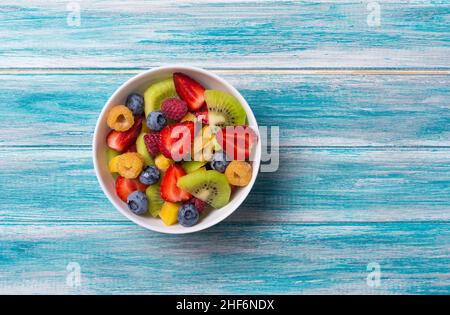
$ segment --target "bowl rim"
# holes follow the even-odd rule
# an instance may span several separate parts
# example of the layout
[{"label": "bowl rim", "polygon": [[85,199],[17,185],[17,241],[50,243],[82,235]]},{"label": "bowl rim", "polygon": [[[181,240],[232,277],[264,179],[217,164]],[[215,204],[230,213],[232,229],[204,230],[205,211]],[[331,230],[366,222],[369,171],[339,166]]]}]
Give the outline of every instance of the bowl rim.
[{"label": "bowl rim", "polygon": [[[103,106],[97,120],[92,140],[92,155],[95,173],[98,181],[103,192],[114,207],[124,216],[136,224],[150,230],[165,234],[185,234],[192,233],[207,229],[223,221],[238,209],[248,196],[253,187],[259,172],[261,157],[261,138],[257,121],[251,108],[245,99],[236,88],[219,76],[207,70],[197,67],[177,64],[175,65],[168,65],[156,67],[144,71],[130,78],[118,87]],[[253,167],[254,171],[250,183],[244,188],[248,188],[247,192],[243,194],[233,207],[207,224],[201,225],[195,225],[188,228],[184,227],[181,229],[171,229],[171,226],[153,226],[143,223],[139,218],[128,211],[125,211],[122,204],[118,204],[111,194],[109,193],[100,171],[100,162],[98,156],[99,148],[97,145],[97,138],[99,137],[101,121],[108,111],[113,99],[130,85],[149,78],[153,74],[164,71],[171,72],[181,72],[185,71],[199,73],[211,77],[232,92],[233,96],[237,98],[243,106],[248,118],[250,126],[250,120],[253,120],[252,128],[256,133],[259,139],[254,152]],[[213,210],[218,211],[224,208]]]}]

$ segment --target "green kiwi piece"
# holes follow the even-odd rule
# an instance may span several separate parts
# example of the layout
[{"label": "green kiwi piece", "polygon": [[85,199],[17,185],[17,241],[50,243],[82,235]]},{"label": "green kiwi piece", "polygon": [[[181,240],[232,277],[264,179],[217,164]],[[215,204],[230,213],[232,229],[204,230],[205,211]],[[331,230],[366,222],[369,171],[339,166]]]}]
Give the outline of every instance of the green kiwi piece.
[{"label": "green kiwi piece", "polygon": [[145,165],[150,166],[154,166],[155,164],[153,159],[148,152],[144,140],[145,133],[140,133],[136,141],[136,149],[139,154],[143,157]]},{"label": "green kiwi piece", "polygon": [[204,166],[207,162],[205,161],[186,161],[182,163],[182,166],[183,168],[188,174],[193,172]]},{"label": "green kiwi piece", "polygon": [[231,190],[230,186],[225,175],[215,170],[210,170],[203,172],[195,172],[184,176],[179,179],[177,183],[178,187],[190,193],[200,200],[202,200],[215,208],[220,208],[226,205],[230,201]]},{"label": "green kiwi piece", "polygon": [[207,90],[204,92],[204,96],[208,109],[208,120],[210,125],[222,127],[236,125],[244,125],[246,122],[246,113],[244,109],[238,100],[233,96],[225,92],[218,90]]},{"label": "green kiwi piece", "polygon": [[160,184],[158,183],[159,184],[154,184],[147,187],[146,192],[145,192],[148,199],[148,210],[150,214],[154,217],[158,216],[164,201],[161,197],[160,192]]},{"label": "green kiwi piece", "polygon": [[169,78],[164,80],[157,82],[153,84],[146,90],[144,94],[145,106],[145,116],[148,117],[149,113],[155,111],[160,110],[161,104],[165,99],[170,98],[178,97],[176,91],[173,79]]}]

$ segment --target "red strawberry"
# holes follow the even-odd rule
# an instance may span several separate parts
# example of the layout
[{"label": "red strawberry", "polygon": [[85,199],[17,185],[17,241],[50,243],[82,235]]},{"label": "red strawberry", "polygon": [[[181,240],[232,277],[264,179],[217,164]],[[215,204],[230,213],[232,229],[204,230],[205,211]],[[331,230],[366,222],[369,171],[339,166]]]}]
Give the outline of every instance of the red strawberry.
[{"label": "red strawberry", "polygon": [[107,135],[106,140],[108,147],[119,152],[123,152],[127,148],[135,142],[140,132],[142,124],[142,118],[137,118],[133,126],[129,130],[122,132],[120,132],[113,130]]},{"label": "red strawberry", "polygon": [[147,150],[150,155],[155,156],[160,153],[160,148],[159,150],[160,142],[160,133],[155,131],[150,131],[143,137]]},{"label": "red strawberry", "polygon": [[194,114],[199,120],[202,124],[208,124],[208,109],[206,105],[201,107],[198,111],[194,112]]},{"label": "red strawberry", "polygon": [[127,202],[127,199],[129,195],[133,192],[137,190],[144,192],[146,190],[147,186],[139,182],[139,180],[135,179],[127,179],[121,176],[118,176],[116,180],[115,186],[116,188],[116,192],[118,196],[122,201]]},{"label": "red strawberry", "polygon": [[182,119],[186,114],[188,109],[186,103],[182,100],[175,98],[170,98],[165,100],[164,100],[161,106],[161,110],[166,117],[175,121],[178,121]]},{"label": "red strawberry", "polygon": [[172,164],[167,170],[164,174],[162,180],[160,188],[160,193],[162,198],[167,201],[172,202],[179,202],[188,200],[192,197],[189,193],[179,188],[177,184],[178,179],[186,174],[184,170],[181,166],[177,164]]},{"label": "red strawberry", "polygon": [[217,132],[216,137],[217,141],[222,147],[225,152],[231,159],[236,160],[245,160],[249,158],[253,147],[257,142],[258,140],[256,133],[248,126],[230,126],[222,129]]},{"label": "red strawberry", "polygon": [[204,87],[194,80],[186,75],[181,73],[174,73],[173,75],[176,91],[180,98],[186,102],[190,110],[194,111],[199,109],[205,102],[204,97],[204,91],[205,91]]},{"label": "red strawberry", "polygon": [[137,148],[135,143],[133,144],[127,148],[126,152],[137,152]]},{"label": "red strawberry", "polygon": [[161,130],[160,135],[161,140],[160,145],[160,152],[166,157],[178,161],[182,160],[186,155],[190,154],[192,145],[194,138],[195,127],[193,122],[187,122],[177,123],[165,127]]}]

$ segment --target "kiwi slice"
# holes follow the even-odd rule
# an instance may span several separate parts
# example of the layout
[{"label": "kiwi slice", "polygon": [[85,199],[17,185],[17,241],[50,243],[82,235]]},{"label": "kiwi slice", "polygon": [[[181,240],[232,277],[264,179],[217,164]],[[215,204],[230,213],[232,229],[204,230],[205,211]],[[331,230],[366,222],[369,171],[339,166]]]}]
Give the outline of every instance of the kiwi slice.
[{"label": "kiwi slice", "polygon": [[148,210],[150,214],[154,217],[158,216],[164,201],[161,197],[160,192],[160,186],[159,184],[155,184],[147,187],[146,192],[145,192],[148,199]]},{"label": "kiwi slice", "polygon": [[210,170],[208,171],[191,173],[180,178],[177,183],[177,186],[186,191],[215,208],[220,208],[226,205],[229,201],[231,193],[231,189],[229,184],[225,175],[215,170]]},{"label": "kiwi slice", "polygon": [[193,172],[199,169],[204,166],[207,162],[205,161],[186,161],[182,163],[182,166],[183,168],[188,174]]},{"label": "kiwi slice", "polygon": [[148,152],[144,140],[145,133],[140,133],[136,141],[136,149],[139,154],[143,157],[145,165],[152,166],[156,165],[155,164],[153,159]]},{"label": "kiwi slice", "polygon": [[208,109],[208,120],[210,125],[222,127],[236,125],[244,125],[246,122],[246,113],[239,101],[233,96],[229,94],[222,91],[216,90],[207,90],[204,92],[204,96]]},{"label": "kiwi slice", "polygon": [[145,116],[148,116],[150,112],[156,111],[160,109],[162,103],[165,99],[170,98],[178,97],[176,91],[173,79],[169,78],[164,80],[157,82],[153,84],[146,90],[144,94],[145,106]]}]

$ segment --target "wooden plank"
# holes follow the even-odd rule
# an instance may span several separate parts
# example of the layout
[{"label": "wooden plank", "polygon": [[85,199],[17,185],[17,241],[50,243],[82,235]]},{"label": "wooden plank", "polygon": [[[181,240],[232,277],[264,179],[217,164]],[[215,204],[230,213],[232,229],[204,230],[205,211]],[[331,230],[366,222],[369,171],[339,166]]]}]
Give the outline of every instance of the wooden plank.
[{"label": "wooden plank", "polygon": [[[248,198],[238,211],[229,218],[226,222],[375,222],[398,221],[450,221],[450,158],[449,149],[398,149],[302,148],[286,147],[281,150],[279,170],[274,173],[260,173],[256,184]],[[127,220],[115,210],[103,194],[95,177],[89,148],[78,150],[71,148],[37,148],[31,149],[5,148],[0,150],[0,189],[2,196],[0,215],[2,222],[123,222]]]},{"label": "wooden plank", "polygon": [[[239,89],[252,107],[260,126],[280,126],[281,146],[450,146],[450,114],[448,100],[450,96],[450,76],[391,75],[309,75],[287,74],[282,75],[260,74],[221,74],[224,78]],[[0,146],[21,146],[56,145],[85,146],[91,144],[95,123],[103,105],[115,90],[132,75],[109,74],[105,75],[88,74],[84,75],[0,75]]]},{"label": "wooden plank", "polygon": [[376,25],[367,22],[374,13],[366,1],[241,1],[212,0],[204,1],[185,0],[179,1],[107,1],[71,1],[80,5],[80,26],[67,22],[74,9],[67,8],[68,2],[51,2],[44,0],[23,1],[3,0],[0,10],[0,27],[1,33],[0,68],[87,67],[146,67],[174,63],[186,63],[206,67],[268,68],[291,67],[311,68],[318,67],[448,67],[449,45],[448,20],[450,16],[450,6],[448,2],[439,0],[423,1],[380,1],[380,24]]},{"label": "wooden plank", "polygon": [[[151,232],[130,224],[110,225],[0,225],[0,294],[22,293],[79,294],[133,294],[156,293],[179,294],[244,294],[250,292],[257,294],[328,294],[337,292],[344,294],[448,294],[450,287],[450,233],[449,224],[437,223],[391,223],[377,224],[364,223],[354,224],[223,224],[200,233],[180,236],[165,235]],[[71,270],[66,269],[69,263],[79,263],[81,275],[81,287],[67,286],[66,280]],[[373,264],[378,264],[381,272],[380,286],[369,286],[367,280]]]}]

